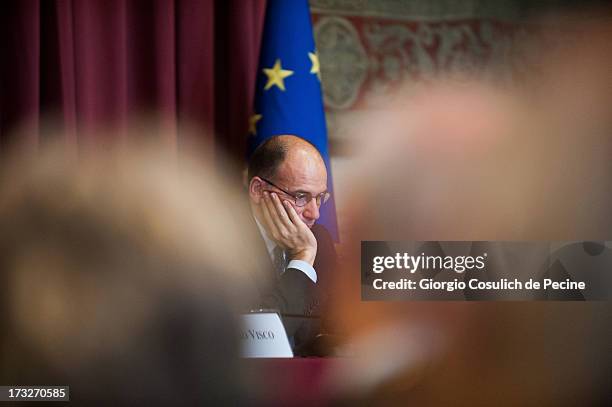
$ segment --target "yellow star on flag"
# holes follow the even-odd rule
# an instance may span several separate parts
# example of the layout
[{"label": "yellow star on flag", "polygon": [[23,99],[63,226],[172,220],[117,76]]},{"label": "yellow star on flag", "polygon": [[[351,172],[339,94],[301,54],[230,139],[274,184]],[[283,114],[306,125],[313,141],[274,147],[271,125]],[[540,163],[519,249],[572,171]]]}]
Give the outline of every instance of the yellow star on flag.
[{"label": "yellow star on flag", "polygon": [[313,53],[309,52],[308,55],[312,63],[312,67],[311,68],[310,73],[315,74],[319,80],[320,81],[321,80],[320,73],[320,66],[318,56],[316,53]]},{"label": "yellow star on flag", "polygon": [[285,91],[284,78],[291,76],[294,72],[290,70],[286,70],[282,69],[281,62],[278,58],[272,68],[264,68],[263,71],[267,76],[268,80],[263,90],[267,90],[275,85],[283,91]]},{"label": "yellow star on flag", "polygon": [[259,120],[261,120],[262,116],[261,114],[253,114],[249,119],[249,133],[253,135],[257,135],[257,129],[256,127]]}]

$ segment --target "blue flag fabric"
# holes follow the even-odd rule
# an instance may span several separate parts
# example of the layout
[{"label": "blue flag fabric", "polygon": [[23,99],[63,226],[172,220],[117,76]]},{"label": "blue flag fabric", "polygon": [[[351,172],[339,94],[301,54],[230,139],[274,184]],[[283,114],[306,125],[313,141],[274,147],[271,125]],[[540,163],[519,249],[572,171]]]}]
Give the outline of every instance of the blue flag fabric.
[{"label": "blue flag fabric", "polygon": [[316,52],[309,8],[307,0],[268,0],[256,84],[255,109],[249,124],[249,157],[262,142],[273,136],[283,134],[292,134],[304,138],[316,147],[324,159],[328,175],[328,190],[331,194],[331,199],[320,208],[321,215],[318,222],[326,227],[334,239],[338,242],[338,232],[330,162],[329,158],[325,117],[322,98],[318,56]]}]

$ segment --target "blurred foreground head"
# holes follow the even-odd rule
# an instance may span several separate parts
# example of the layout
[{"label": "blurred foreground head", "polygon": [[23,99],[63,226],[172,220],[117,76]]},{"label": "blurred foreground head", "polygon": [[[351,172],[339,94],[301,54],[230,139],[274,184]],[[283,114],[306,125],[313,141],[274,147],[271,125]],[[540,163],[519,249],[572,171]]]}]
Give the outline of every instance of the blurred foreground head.
[{"label": "blurred foreground head", "polygon": [[476,80],[460,81],[445,79],[407,90],[369,116],[355,130],[355,140],[361,140],[354,163],[357,183],[342,191],[349,195],[350,224],[343,267],[337,281],[338,320],[344,322],[355,346],[356,359],[342,372],[339,381],[349,394],[369,405],[532,405],[536,406],[597,405],[609,402],[611,359],[610,354],[612,310],[607,302],[581,303],[541,302],[360,302],[360,240],[444,241],[511,240],[610,240],[612,229],[612,91],[611,33],[609,21],[581,21],[570,19],[556,26],[560,33],[571,24],[572,42],[561,36],[559,47],[542,50],[537,61],[538,72],[513,88],[496,86]]},{"label": "blurred foreground head", "polygon": [[44,148],[37,156],[15,157],[4,173],[0,195],[0,310],[0,383],[5,384],[70,385],[71,401],[87,405],[125,405],[190,404],[239,399],[241,380],[237,370],[238,346],[234,313],[248,294],[241,289],[244,266],[235,253],[248,257],[251,250],[250,237],[242,226],[241,211],[233,205],[241,199],[195,158],[165,151],[148,142],[87,154],[76,159],[59,146]]}]

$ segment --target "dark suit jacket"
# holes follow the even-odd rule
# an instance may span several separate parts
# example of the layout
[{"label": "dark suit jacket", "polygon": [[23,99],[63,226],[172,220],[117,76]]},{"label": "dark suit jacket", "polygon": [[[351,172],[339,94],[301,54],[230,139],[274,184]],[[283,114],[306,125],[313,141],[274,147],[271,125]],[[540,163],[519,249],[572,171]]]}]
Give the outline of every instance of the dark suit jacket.
[{"label": "dark suit jacket", "polygon": [[[331,274],[336,267],[337,257],[333,241],[329,233],[323,226],[316,224],[311,229],[317,240],[317,254],[313,265],[317,275],[317,283],[312,282],[302,271],[294,269],[287,269],[282,275],[277,276],[271,261],[267,270],[263,270],[258,277],[259,301],[258,308],[275,309],[280,311],[288,336],[294,339],[294,351],[297,355],[306,353],[310,343],[321,331],[321,322],[329,295],[329,289]],[[262,237],[261,242],[261,255],[269,259],[265,244]]]}]

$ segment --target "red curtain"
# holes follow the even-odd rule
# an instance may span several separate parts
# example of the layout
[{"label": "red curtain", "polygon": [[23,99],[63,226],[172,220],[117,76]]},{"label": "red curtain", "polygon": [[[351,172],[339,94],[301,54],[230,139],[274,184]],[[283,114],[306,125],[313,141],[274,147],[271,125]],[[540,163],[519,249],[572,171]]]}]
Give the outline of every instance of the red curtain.
[{"label": "red curtain", "polygon": [[[224,149],[237,158],[243,158],[265,8],[265,0],[163,0],[147,1],[125,0],[57,0],[53,1],[22,0],[1,2],[0,31],[0,81],[0,151],[10,144],[19,144],[35,150],[40,143],[40,126],[49,115],[60,127],[68,149],[96,148],[126,136],[123,131],[133,118],[145,115],[153,120],[154,128],[170,147],[180,147],[182,127],[188,122],[210,131],[201,133],[202,141],[213,149]],[[92,138],[91,131],[101,127],[115,130]]]}]

